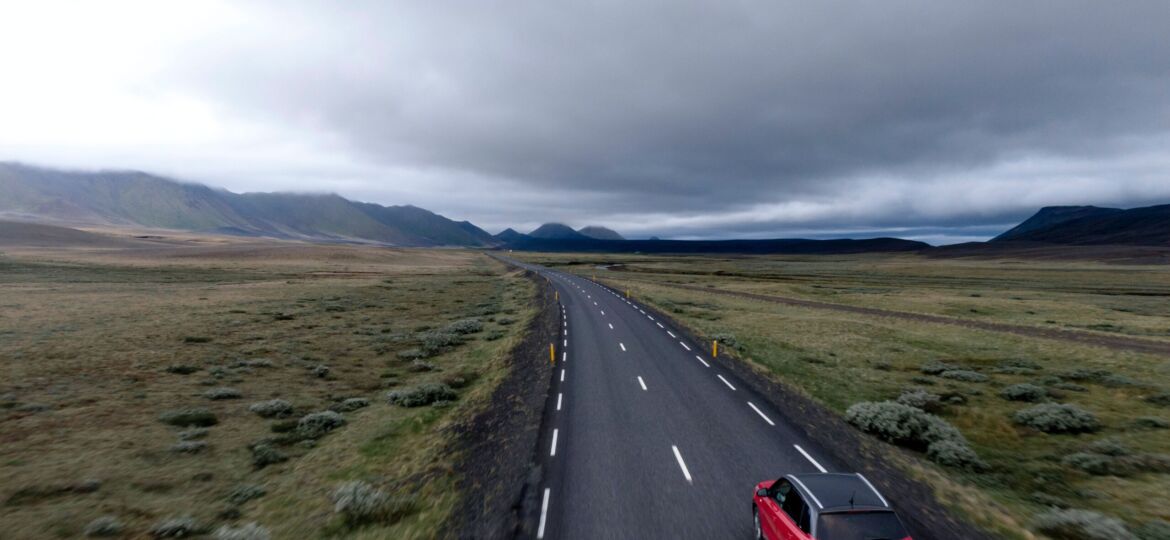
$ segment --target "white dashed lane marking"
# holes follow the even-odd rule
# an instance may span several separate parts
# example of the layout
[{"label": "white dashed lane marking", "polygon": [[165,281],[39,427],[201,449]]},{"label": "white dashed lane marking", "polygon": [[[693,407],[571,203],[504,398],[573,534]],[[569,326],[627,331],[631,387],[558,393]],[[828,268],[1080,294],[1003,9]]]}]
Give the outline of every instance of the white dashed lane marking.
[{"label": "white dashed lane marking", "polygon": [[734,386],[729,382],[721,375],[717,375],[718,378],[728,387],[733,391],[735,391],[736,390]]}]

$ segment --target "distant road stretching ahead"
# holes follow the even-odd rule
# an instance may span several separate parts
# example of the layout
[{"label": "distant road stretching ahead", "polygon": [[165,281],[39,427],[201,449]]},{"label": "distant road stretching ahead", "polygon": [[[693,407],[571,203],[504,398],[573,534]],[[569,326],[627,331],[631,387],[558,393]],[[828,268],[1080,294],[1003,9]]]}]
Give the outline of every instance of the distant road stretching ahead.
[{"label": "distant road stretching ahead", "polygon": [[562,336],[539,454],[546,468],[539,495],[540,509],[537,538],[578,539],[631,538],[750,538],[752,534],[751,498],[756,482],[790,473],[825,471],[845,472],[817,446],[803,439],[773,407],[710,357],[708,347],[683,339],[678,331],[618,293],[580,277],[511,261],[551,279],[563,305]]}]

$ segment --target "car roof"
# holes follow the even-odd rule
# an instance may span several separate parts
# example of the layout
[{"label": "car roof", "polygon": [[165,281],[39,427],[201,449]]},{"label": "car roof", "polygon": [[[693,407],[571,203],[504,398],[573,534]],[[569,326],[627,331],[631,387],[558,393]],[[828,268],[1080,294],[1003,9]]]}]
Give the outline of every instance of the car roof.
[{"label": "car roof", "polygon": [[820,513],[843,510],[890,510],[889,504],[870,482],[863,476],[859,474],[829,473],[812,473],[808,474],[796,474],[787,476],[806,497],[812,499],[811,507]]}]

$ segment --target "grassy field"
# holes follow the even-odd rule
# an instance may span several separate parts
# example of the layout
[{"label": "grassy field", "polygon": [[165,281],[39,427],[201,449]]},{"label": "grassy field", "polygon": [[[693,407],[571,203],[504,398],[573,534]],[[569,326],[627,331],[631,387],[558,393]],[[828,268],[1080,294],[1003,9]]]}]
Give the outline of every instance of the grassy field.
[{"label": "grassy field", "polygon": [[200,241],[185,239],[178,245],[150,241],[129,249],[10,249],[0,255],[0,525],[0,538],[76,538],[105,520],[128,537],[143,537],[165,525],[202,532],[257,523],[277,538],[433,538],[458,501],[450,425],[480,410],[504,372],[503,360],[531,316],[532,283],[480,253]]},{"label": "grassy field", "polygon": [[[1028,537],[1040,527],[1036,517],[1058,508],[1089,510],[1118,519],[1145,538],[1166,538],[1170,512],[1165,503],[1170,484],[1170,362],[1164,357],[968,328],[785,305],[672,287],[673,283],[1041,327],[1057,327],[1164,340],[1170,336],[1170,268],[1059,262],[933,260],[911,256],[789,257],[690,257],[605,255],[523,254],[521,258],[597,278],[673,315],[700,335],[721,338],[725,348],[842,414],[856,403],[892,401],[916,390],[930,401],[920,406],[958,428],[985,466],[958,467],[933,464],[924,453],[907,471],[937,485],[942,502],[1005,537]],[[1045,403],[1068,403],[1091,414],[1097,425],[1080,434],[1050,433],[1015,421],[1016,412]]]}]

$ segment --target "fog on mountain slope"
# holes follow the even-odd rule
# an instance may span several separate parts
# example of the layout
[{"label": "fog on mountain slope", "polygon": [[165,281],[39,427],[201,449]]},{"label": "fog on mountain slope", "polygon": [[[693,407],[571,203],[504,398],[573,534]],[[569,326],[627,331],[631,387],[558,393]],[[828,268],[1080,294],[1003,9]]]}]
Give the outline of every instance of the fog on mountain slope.
[{"label": "fog on mountain slope", "polygon": [[237,194],[139,172],[68,172],[0,162],[0,214],[22,219],[46,220],[70,223],[146,227],[313,240],[371,242],[405,246],[491,246],[498,243],[490,234],[467,222],[457,222],[414,206],[389,206],[354,202],[334,194],[260,193]]}]

